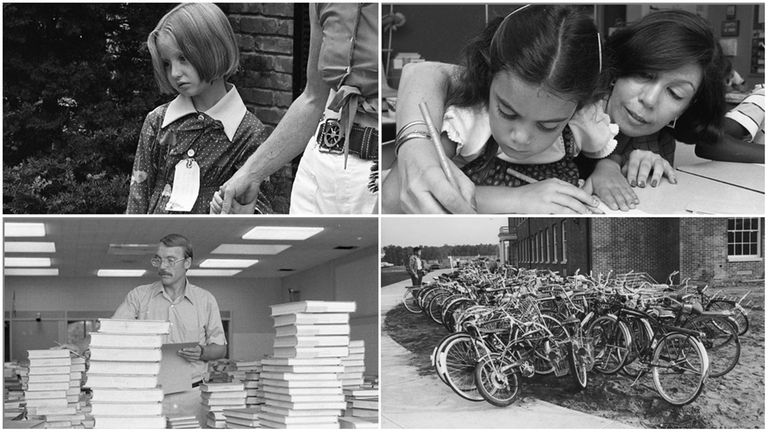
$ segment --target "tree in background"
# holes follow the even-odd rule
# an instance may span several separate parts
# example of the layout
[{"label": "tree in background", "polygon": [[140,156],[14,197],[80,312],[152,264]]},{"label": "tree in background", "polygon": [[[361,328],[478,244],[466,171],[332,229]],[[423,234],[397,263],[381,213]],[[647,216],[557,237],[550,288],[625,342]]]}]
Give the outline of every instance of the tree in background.
[{"label": "tree in background", "polygon": [[4,213],[120,213],[124,211],[133,159],[142,122],[148,112],[168,98],[160,95],[153,79],[151,62],[145,43],[146,37],[170,6],[166,4],[3,4],[4,45],[3,78],[3,135]]},{"label": "tree in background", "polygon": [[[480,245],[458,245],[454,246],[446,245],[438,247],[432,246],[422,246],[422,259],[426,261],[433,261],[442,262],[450,256],[464,256],[468,257],[473,256],[496,256],[498,253],[498,246],[494,244],[482,244]],[[390,245],[383,248],[384,254],[382,261],[389,262],[395,265],[404,265],[407,261],[415,245],[406,247]]]}]

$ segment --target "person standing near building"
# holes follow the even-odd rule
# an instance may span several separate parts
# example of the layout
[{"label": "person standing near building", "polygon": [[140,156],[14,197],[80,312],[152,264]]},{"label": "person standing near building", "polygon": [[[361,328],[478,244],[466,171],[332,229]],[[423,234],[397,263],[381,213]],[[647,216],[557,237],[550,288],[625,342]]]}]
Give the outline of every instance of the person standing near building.
[{"label": "person standing near building", "polygon": [[421,258],[421,247],[413,247],[413,253],[410,257],[406,268],[411,278],[412,286],[422,286],[422,278],[425,273],[423,266],[423,262]]}]

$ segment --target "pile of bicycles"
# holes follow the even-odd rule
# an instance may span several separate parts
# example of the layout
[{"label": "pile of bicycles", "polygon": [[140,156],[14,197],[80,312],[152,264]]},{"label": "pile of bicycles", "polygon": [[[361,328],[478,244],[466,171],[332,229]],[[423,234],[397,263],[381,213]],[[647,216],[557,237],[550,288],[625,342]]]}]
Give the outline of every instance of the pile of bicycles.
[{"label": "pile of bicycles", "polygon": [[567,386],[576,391],[586,388],[590,373],[615,374],[620,372],[633,378],[633,386],[643,376],[650,375],[655,389],[664,400],[678,406],[693,402],[700,394],[707,378],[726,375],[738,364],[741,348],[739,338],[750,327],[743,298],[736,300],[706,293],[708,287],[692,284],[688,279],[673,285],[671,274],[667,284],[658,284],[647,275],[635,273],[604,277],[579,274],[563,277],[549,270],[517,269],[505,266],[495,273],[480,267],[470,267],[438,276],[433,282],[417,287],[408,287],[402,301],[406,308],[446,327],[451,333],[440,341],[433,351],[431,359],[438,377],[458,395],[472,401],[486,401],[497,406],[507,406],[518,398],[522,381],[535,375],[553,374],[566,380]]}]

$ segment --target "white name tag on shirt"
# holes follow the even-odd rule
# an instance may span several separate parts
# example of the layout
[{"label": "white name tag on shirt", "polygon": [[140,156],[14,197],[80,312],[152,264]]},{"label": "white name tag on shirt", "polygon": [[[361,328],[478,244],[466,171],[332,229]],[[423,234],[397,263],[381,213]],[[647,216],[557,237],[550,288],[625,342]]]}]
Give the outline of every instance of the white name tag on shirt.
[{"label": "white name tag on shirt", "polygon": [[166,206],[166,211],[191,211],[198,197],[200,186],[200,168],[194,159],[183,159],[176,165],[171,195]]}]

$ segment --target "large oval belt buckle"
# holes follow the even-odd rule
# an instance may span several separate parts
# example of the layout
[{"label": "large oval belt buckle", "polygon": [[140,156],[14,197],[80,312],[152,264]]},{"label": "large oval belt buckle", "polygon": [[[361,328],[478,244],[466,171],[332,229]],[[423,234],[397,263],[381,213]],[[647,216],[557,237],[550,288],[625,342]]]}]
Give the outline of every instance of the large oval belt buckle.
[{"label": "large oval belt buckle", "polygon": [[341,125],[339,121],[335,119],[326,119],[321,126],[318,133],[317,140],[321,152],[342,154],[343,150],[344,137],[341,129]]}]

